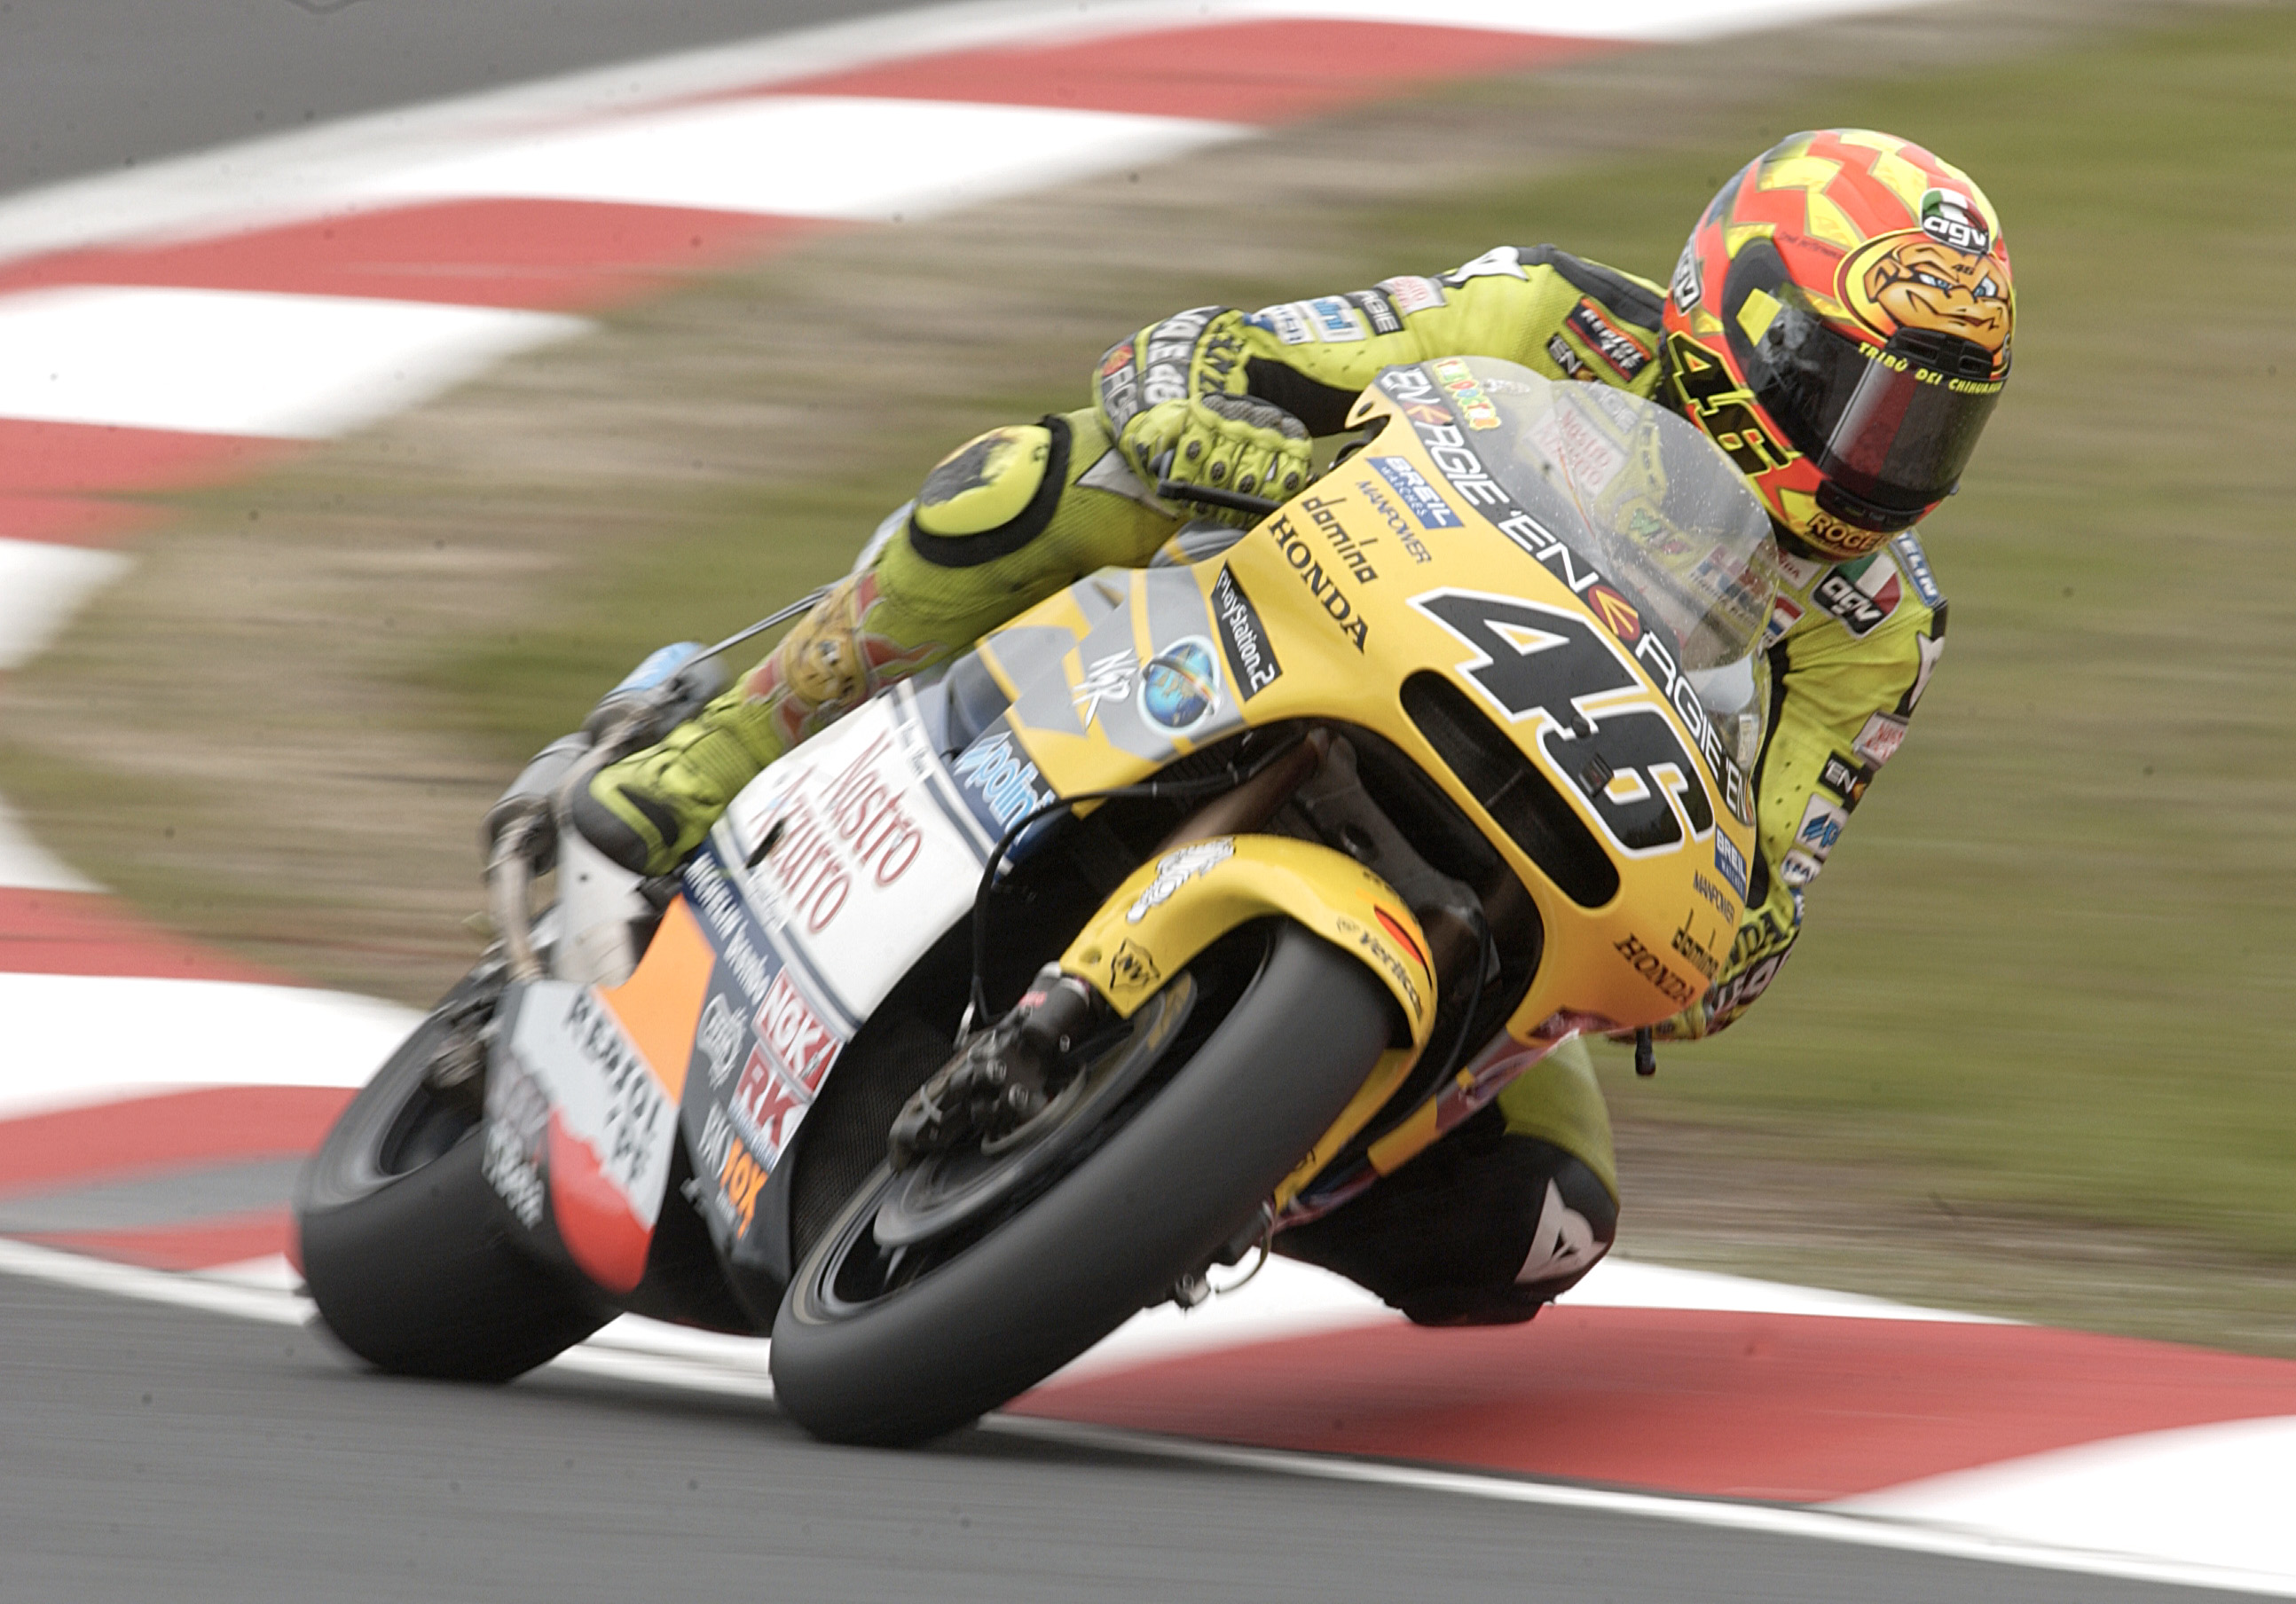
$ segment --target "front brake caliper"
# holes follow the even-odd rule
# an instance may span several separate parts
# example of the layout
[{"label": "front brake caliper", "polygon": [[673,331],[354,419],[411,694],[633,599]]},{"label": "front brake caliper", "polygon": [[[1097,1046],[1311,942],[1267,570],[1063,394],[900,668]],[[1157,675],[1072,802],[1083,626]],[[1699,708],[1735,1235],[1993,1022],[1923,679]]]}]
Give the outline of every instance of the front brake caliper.
[{"label": "front brake caliper", "polygon": [[895,1173],[904,1171],[921,1156],[950,1150],[970,1138],[991,1142],[1012,1133],[1043,1111],[1048,1100],[1050,1076],[1091,1018],[1095,1000],[1086,986],[1048,965],[1010,1013],[990,1028],[974,1033],[955,1056],[922,1084],[895,1117],[888,1134],[888,1158]]}]

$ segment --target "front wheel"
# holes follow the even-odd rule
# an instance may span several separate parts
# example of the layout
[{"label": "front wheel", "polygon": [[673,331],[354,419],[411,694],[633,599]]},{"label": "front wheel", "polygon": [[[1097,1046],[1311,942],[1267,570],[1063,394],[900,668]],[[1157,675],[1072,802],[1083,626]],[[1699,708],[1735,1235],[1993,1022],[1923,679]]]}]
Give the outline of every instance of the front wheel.
[{"label": "front wheel", "polygon": [[351,1102],[303,1170],[293,1204],[303,1273],[325,1326],[351,1352],[387,1372],[470,1381],[504,1382],[547,1361],[600,1328],[615,1313],[600,1297],[538,1263],[513,1242],[499,1201],[483,1172],[484,1126],[475,1102],[433,1089],[431,1066],[490,1016],[496,993],[468,980],[441,1002]]},{"label": "front wheel", "polygon": [[831,1441],[886,1444],[918,1443],[964,1424],[1042,1380],[1206,1263],[1240,1232],[1369,1076],[1393,1034],[1392,1006],[1380,985],[1351,957],[1294,924],[1274,921],[1217,945],[1189,969],[1200,1027],[1174,1031],[1166,1062],[1079,1143],[1072,1167],[988,1219],[966,1207],[943,1236],[919,1240],[914,1229],[880,1230],[880,1216],[917,1189],[883,1168],[864,1183],[799,1265],[775,1325],[770,1362],[778,1401],[808,1430]]}]

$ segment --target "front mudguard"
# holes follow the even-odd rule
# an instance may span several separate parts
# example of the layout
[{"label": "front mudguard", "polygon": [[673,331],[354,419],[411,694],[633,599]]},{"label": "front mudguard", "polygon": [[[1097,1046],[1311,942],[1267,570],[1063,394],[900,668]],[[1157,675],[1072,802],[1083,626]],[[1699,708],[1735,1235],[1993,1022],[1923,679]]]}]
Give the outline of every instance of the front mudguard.
[{"label": "front mudguard", "polygon": [[1341,853],[1281,836],[1240,835],[1211,838],[1161,855],[1133,873],[1086,926],[1060,959],[1061,970],[1091,986],[1118,1014],[1128,1018],[1166,982],[1218,939],[1251,921],[1275,916],[1299,923],[1365,964],[1394,1001],[1408,1035],[1388,1051],[1341,1117],[1308,1153],[1275,1196],[1278,1208],[1290,1200],[1371,1118],[1401,1084],[1426,1043],[1435,1014],[1438,994],[1424,935],[1405,901],[1387,882]]}]

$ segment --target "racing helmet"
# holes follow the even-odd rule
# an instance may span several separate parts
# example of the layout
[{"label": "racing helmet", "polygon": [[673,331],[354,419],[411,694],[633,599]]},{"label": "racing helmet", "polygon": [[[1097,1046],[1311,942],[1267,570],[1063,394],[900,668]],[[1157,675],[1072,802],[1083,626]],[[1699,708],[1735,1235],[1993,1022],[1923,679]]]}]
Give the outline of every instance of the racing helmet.
[{"label": "racing helmet", "polygon": [[1663,312],[1667,398],[1734,459],[1784,531],[1816,552],[1843,560],[1870,552],[1915,523],[1954,491],[2010,371],[2014,300],[2010,260],[1992,204],[1966,176],[1913,143],[1866,129],[1835,129],[1796,134],[1748,164],[1710,202],[1678,259]]}]

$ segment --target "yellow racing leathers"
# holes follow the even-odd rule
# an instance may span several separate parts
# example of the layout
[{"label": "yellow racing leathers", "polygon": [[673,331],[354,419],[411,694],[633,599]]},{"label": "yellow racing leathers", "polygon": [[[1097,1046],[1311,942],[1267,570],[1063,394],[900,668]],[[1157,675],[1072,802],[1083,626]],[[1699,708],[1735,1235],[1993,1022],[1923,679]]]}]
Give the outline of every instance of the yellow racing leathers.
[{"label": "yellow racing leathers", "polygon": [[1759,851],[1750,872],[1742,921],[1712,986],[1696,1004],[1660,1028],[1659,1035],[1684,1040],[1709,1035],[1732,1022],[1769,986],[1800,933],[1805,889],[1820,872],[1872,780],[1897,750],[1942,652],[1948,610],[1918,538],[1908,530],[1868,556],[1841,562],[1785,553],[1785,583],[1767,627],[1773,702],[1767,740],[1755,772]]},{"label": "yellow racing leathers", "polygon": [[[1663,389],[1659,286],[1544,246],[1494,249],[1447,274],[1390,278],[1370,289],[1243,311],[1200,307],[1151,324],[1103,356],[1088,407],[979,436],[934,467],[914,502],[889,520],[849,577],[732,690],[660,745],[603,770],[573,802],[574,822],[611,856],[640,872],[662,873],[700,840],[733,794],[767,763],[895,680],[953,659],[987,631],[1099,567],[1144,565],[1198,509],[1158,498],[1159,479],[1280,498],[1311,477],[1308,438],[1337,432],[1357,394],[1385,367],[1449,355],[1497,356],[1556,380],[1606,384],[1683,408],[1697,401]],[[1770,984],[1799,935],[1804,897],[1873,777],[1894,753],[1940,651],[1947,612],[1919,544],[1909,533],[1866,557],[1843,564],[1790,552],[1767,646],[1773,707],[1757,770],[1758,853],[1743,869],[1743,918],[1727,953],[1694,954],[1714,976],[1709,990],[1660,1034],[1695,1038],[1726,1027]],[[1352,1277],[1424,1322],[1459,1323],[1524,1320],[1599,1260],[1615,1235],[1617,1185],[1601,1096],[1581,1055],[1564,1052],[1406,1166],[1324,1218],[1286,1232],[1278,1246]]]}]

